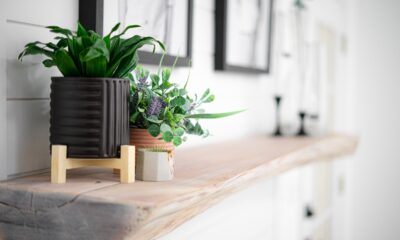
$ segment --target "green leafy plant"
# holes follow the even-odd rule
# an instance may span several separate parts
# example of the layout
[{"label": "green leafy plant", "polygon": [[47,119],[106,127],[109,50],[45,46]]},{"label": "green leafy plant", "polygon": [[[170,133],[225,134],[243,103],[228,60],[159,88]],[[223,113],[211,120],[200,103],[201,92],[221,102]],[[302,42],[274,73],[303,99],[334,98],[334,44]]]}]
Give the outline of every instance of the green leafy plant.
[{"label": "green leafy plant", "polygon": [[206,137],[210,134],[208,131],[203,129],[199,123],[199,119],[212,119],[230,116],[243,111],[238,111],[218,113],[205,113],[201,106],[214,101],[215,97],[208,88],[200,97],[194,94],[194,97],[190,96],[186,90],[188,79],[182,88],[170,81],[172,70],[169,68],[159,69],[158,73],[152,74],[147,70],[139,66],[129,77],[131,84],[130,113],[130,127],[145,129],[154,137],[161,136],[165,142],[171,142],[176,146],[181,145],[186,139],[186,134],[191,134]]},{"label": "green leafy plant", "polygon": [[55,26],[48,26],[51,32],[58,34],[55,38],[56,42],[43,43],[38,41],[28,43],[18,57],[21,61],[24,56],[40,54],[44,55],[49,58],[43,61],[43,66],[48,67],[57,66],[60,71],[64,76],[69,77],[79,76],[84,77],[101,77],[124,78],[136,68],[138,60],[137,50],[146,45],[152,45],[154,50],[157,44],[165,51],[164,45],[159,41],[149,36],[144,37],[137,35],[127,38],[122,38],[128,30],[140,27],[139,25],[133,25],[127,26],[120,34],[114,34],[120,28],[120,23],[116,24],[112,29],[110,33],[103,37],[91,30],[87,31],[79,22],[77,32]]}]

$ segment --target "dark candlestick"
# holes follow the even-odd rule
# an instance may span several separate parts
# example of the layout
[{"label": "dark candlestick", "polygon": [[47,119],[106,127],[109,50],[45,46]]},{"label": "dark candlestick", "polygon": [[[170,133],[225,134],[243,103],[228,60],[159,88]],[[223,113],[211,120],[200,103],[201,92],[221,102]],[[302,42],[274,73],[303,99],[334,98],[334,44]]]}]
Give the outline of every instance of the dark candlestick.
[{"label": "dark candlestick", "polygon": [[281,96],[277,95],[274,98],[276,106],[276,126],[275,131],[273,135],[276,136],[282,136],[281,128],[280,117],[280,105],[282,98]]},{"label": "dark candlestick", "polygon": [[301,111],[299,112],[300,124],[300,128],[297,134],[297,136],[306,136],[308,135],[305,130],[305,118],[307,114],[303,111]]}]

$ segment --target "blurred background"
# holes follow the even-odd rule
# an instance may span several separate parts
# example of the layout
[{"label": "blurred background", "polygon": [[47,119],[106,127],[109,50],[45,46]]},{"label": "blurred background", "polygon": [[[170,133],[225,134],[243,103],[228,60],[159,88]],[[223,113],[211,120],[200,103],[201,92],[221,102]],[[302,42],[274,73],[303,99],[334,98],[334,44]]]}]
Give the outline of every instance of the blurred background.
[{"label": "blurred background", "polygon": [[[216,96],[216,101],[206,110],[213,112],[249,109],[244,113],[230,118],[203,122],[213,135],[206,139],[190,138],[184,148],[256,135],[273,136],[276,124],[276,97],[281,97],[280,120],[283,135],[295,136],[300,126],[299,113],[304,112],[306,132],[313,137],[339,132],[360,137],[356,155],[337,161],[298,168],[270,181],[260,195],[269,218],[264,218],[257,223],[270,233],[262,239],[384,239],[391,240],[400,239],[400,176],[397,172],[400,167],[400,155],[398,138],[400,134],[400,111],[398,106],[400,85],[400,1],[396,0],[195,0],[156,1],[134,0],[104,0],[101,30],[106,34],[117,21],[127,25],[136,23],[144,26],[142,33],[155,35],[168,45],[167,65],[176,56],[182,57],[173,73],[174,82],[184,83],[190,74],[189,91],[200,94],[209,87]],[[0,180],[9,179],[34,172],[47,171],[50,163],[48,153],[50,76],[60,75],[57,69],[45,69],[41,66],[42,56],[27,57],[23,63],[17,61],[17,56],[26,43],[37,40],[51,41],[54,37],[44,26],[55,25],[75,29],[79,18],[79,1],[75,0],[2,0],[0,4],[0,130]],[[157,57],[143,51],[141,58],[147,67],[156,69]],[[215,216],[211,213],[202,218],[212,222]],[[233,207],[240,205],[240,201],[230,200]],[[250,190],[253,194],[257,197],[258,189]],[[20,151],[21,145],[27,146]]]}]

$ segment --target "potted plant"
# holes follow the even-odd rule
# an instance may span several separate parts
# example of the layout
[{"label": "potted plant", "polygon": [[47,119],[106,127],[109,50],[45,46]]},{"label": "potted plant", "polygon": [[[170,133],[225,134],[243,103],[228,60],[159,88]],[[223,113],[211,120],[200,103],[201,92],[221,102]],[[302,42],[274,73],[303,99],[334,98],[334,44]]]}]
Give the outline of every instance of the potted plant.
[{"label": "potted plant", "polygon": [[42,62],[45,67],[51,67],[56,66],[64,77],[51,77],[50,112],[50,143],[68,145],[68,157],[104,158],[115,157],[119,154],[119,146],[129,143],[129,100],[130,90],[128,74],[135,69],[138,61],[137,50],[145,45],[158,45],[164,49],[163,44],[151,37],[143,37],[138,35],[128,38],[123,38],[126,31],[140,26],[136,25],[127,26],[120,34],[114,34],[119,28],[119,23],[113,27],[110,33],[103,37],[93,31],[87,31],[79,22],[76,32],[56,26],[49,26],[50,31],[57,34],[55,42],[43,43],[38,41],[27,44],[19,56],[20,61],[26,55],[42,54],[48,58]]},{"label": "potted plant", "polygon": [[143,148],[164,150],[172,152],[176,146],[181,145],[186,139],[187,134],[197,135],[206,137],[210,134],[200,126],[199,119],[212,119],[230,116],[243,111],[238,111],[219,113],[205,113],[201,106],[214,101],[215,97],[208,88],[199,98],[196,94],[193,96],[189,95],[187,90],[188,78],[183,88],[171,82],[170,78],[172,70],[169,68],[159,69],[156,73],[152,74],[147,70],[139,66],[129,77],[131,82],[130,115],[131,144],[135,145],[138,149]]}]

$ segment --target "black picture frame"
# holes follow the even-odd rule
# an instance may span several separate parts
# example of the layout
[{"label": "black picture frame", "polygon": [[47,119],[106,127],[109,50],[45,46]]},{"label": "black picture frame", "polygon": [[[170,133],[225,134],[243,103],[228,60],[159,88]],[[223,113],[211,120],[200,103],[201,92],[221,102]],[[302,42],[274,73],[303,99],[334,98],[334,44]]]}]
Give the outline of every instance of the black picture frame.
[{"label": "black picture frame", "polygon": [[274,0],[266,0],[270,2],[268,32],[268,43],[266,55],[267,61],[267,65],[265,69],[241,66],[235,65],[228,63],[226,57],[227,49],[227,18],[228,20],[227,11],[227,2],[230,0],[215,0],[215,49],[214,64],[215,70],[220,71],[228,71],[237,72],[258,74],[269,73],[271,65],[271,49],[273,18],[273,8]]},{"label": "black picture frame", "polygon": [[[90,29],[102,34],[103,33],[104,15],[104,0],[79,0],[79,19],[80,23],[88,29]],[[179,66],[183,67],[191,65],[192,57],[192,42],[193,14],[193,0],[188,0],[188,10],[187,39],[186,55],[182,57],[180,55],[175,66]],[[153,53],[139,50],[138,52],[139,58],[141,63],[145,64],[158,65],[161,59],[162,55],[161,53]],[[165,66],[172,66],[177,56],[168,54],[164,54],[163,65]]]}]

